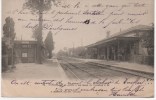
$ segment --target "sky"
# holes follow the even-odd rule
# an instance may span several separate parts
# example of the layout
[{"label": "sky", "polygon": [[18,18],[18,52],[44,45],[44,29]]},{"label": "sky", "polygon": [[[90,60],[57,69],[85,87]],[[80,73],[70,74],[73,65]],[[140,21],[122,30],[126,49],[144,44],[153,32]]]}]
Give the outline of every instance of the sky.
[{"label": "sky", "polygon": [[[153,10],[154,6],[154,0],[102,0],[61,0],[62,4],[59,7],[53,6],[49,12],[55,11],[55,13],[53,14],[49,14],[43,15],[44,20],[45,19],[50,20],[50,24],[54,26],[52,27],[57,27],[61,25],[66,28],[77,28],[77,30],[71,31],[62,31],[57,33],[57,31],[53,30],[51,30],[53,34],[53,38],[55,43],[55,47],[54,52],[57,52],[65,47],[69,48],[81,46],[85,46],[96,42],[102,39],[106,38],[106,31],[110,31],[111,36],[112,35],[122,30],[138,25],[151,25],[152,22],[153,24],[154,16]],[[115,5],[120,7],[122,5],[131,4],[129,3],[134,4],[132,3],[141,4],[135,6],[141,6],[142,4],[146,4],[145,7],[128,7],[123,10],[124,13],[129,13],[127,12],[134,13],[138,12],[142,14],[145,10],[145,15],[128,16],[123,14],[124,15],[113,16],[109,19],[105,21],[106,24],[110,22],[113,18],[122,19],[134,18],[135,19],[140,21],[138,23],[126,24],[121,24],[109,25],[108,27],[104,28],[102,27],[105,25],[99,24],[91,24],[71,23],[66,23],[64,22],[68,19],[72,17],[73,19],[74,20],[79,21],[83,21],[87,20],[96,21],[97,23],[107,16],[111,11],[116,9],[117,8],[112,8],[104,13],[104,15],[99,15],[95,16],[91,15],[75,15],[67,14],[69,15],[61,14],[60,14],[54,17],[55,14],[60,11],[61,12],[69,11],[72,12],[77,12],[81,11],[82,12],[87,10],[92,11],[100,11],[104,10],[105,7],[94,8],[90,6],[95,4],[110,5]],[[6,23],[5,22],[5,18],[9,16],[13,18],[15,22],[15,25],[16,39],[19,40],[22,38],[22,40],[34,40],[32,37],[32,29],[28,28],[25,28],[26,25],[30,23],[33,25],[38,23],[37,21],[33,22],[29,20],[32,19],[38,19],[38,15],[26,14],[18,14],[18,13],[22,8],[22,6],[25,1],[26,0],[2,0],[2,24]],[[47,34],[50,30],[43,30],[43,40],[45,39]],[[73,6],[77,4],[77,3],[81,2],[78,8],[73,8]],[[55,20],[57,19],[61,19],[63,18],[65,19],[61,22]],[[19,21],[19,19],[23,19],[27,21]],[[69,6],[69,5],[72,7],[65,7],[64,5]],[[26,10],[27,13],[30,10]],[[43,24],[47,23],[45,21]],[[87,5],[87,7],[83,6]]]}]

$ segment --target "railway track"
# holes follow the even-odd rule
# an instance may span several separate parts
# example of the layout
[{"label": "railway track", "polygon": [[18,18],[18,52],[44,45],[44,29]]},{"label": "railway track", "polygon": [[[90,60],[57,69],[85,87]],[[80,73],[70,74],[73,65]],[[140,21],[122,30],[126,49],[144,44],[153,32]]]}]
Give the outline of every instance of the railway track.
[{"label": "railway track", "polygon": [[[90,78],[99,78],[99,77],[91,73],[90,73],[87,71],[81,68],[80,68],[77,66],[73,64],[66,61],[62,61],[64,62],[60,61],[61,63],[60,64],[65,71],[66,71],[67,75],[68,76],[73,79],[75,79],[82,80],[87,78],[85,77]],[[72,78],[69,74],[72,74],[73,76]]]},{"label": "railway track", "polygon": [[[68,75],[66,75],[72,78],[72,79],[76,79],[80,80],[94,78],[99,79],[109,77],[115,77],[113,78],[120,77],[124,77],[122,76],[129,77],[140,77],[153,79],[152,76],[153,75],[144,75],[144,72],[143,74],[138,72],[140,74],[132,74],[134,73],[127,71],[128,72],[124,72],[123,70],[112,69],[114,68],[108,66],[102,65],[98,65],[91,63],[89,63],[79,62],[72,59],[58,59],[60,63],[60,64],[65,71]],[[71,77],[72,76],[74,77]]]}]

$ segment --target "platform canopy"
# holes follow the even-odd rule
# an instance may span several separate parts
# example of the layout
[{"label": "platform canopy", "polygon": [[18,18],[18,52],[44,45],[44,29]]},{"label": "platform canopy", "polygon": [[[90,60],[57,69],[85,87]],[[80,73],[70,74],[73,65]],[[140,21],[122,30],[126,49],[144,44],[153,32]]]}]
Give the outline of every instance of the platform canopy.
[{"label": "platform canopy", "polygon": [[114,43],[120,40],[131,41],[135,41],[139,39],[139,37],[137,35],[138,32],[142,32],[143,30],[143,32],[148,31],[150,31],[154,29],[155,28],[151,26],[141,25],[137,25],[139,26],[132,27],[128,29],[115,34],[116,35],[113,35],[108,38],[106,38],[93,44],[91,44],[85,47],[87,48],[96,47],[102,45],[104,45],[105,43],[105,45],[109,43]]}]

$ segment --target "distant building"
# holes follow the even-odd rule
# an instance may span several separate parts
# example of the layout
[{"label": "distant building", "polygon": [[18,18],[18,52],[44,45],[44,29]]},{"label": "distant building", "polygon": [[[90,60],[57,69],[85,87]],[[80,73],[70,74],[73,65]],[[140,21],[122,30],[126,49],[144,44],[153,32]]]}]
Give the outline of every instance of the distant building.
[{"label": "distant building", "polygon": [[87,51],[89,56],[89,58],[96,59],[112,60],[119,61],[123,61],[139,63],[143,64],[154,65],[154,48],[147,48],[142,46],[142,36],[144,35],[153,34],[152,41],[154,45],[154,27],[150,26],[140,25],[137,26],[133,27],[123,31],[121,31],[113,36],[111,36],[107,38],[90,45],[86,46],[87,47]]},{"label": "distant building", "polygon": [[15,40],[14,45],[15,58],[15,62],[18,63],[32,63],[36,62],[37,52],[37,41],[25,41]]}]

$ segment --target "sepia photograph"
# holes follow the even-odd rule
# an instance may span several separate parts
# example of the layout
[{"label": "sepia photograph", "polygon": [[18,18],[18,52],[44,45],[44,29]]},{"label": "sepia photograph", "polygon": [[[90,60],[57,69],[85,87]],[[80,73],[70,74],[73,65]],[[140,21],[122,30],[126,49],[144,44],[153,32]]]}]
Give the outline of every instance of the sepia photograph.
[{"label": "sepia photograph", "polygon": [[154,96],[154,23],[154,0],[2,0],[2,8],[1,51],[1,71],[2,75],[1,82],[2,85],[1,92],[2,97],[77,97],[124,98],[153,98]]}]

